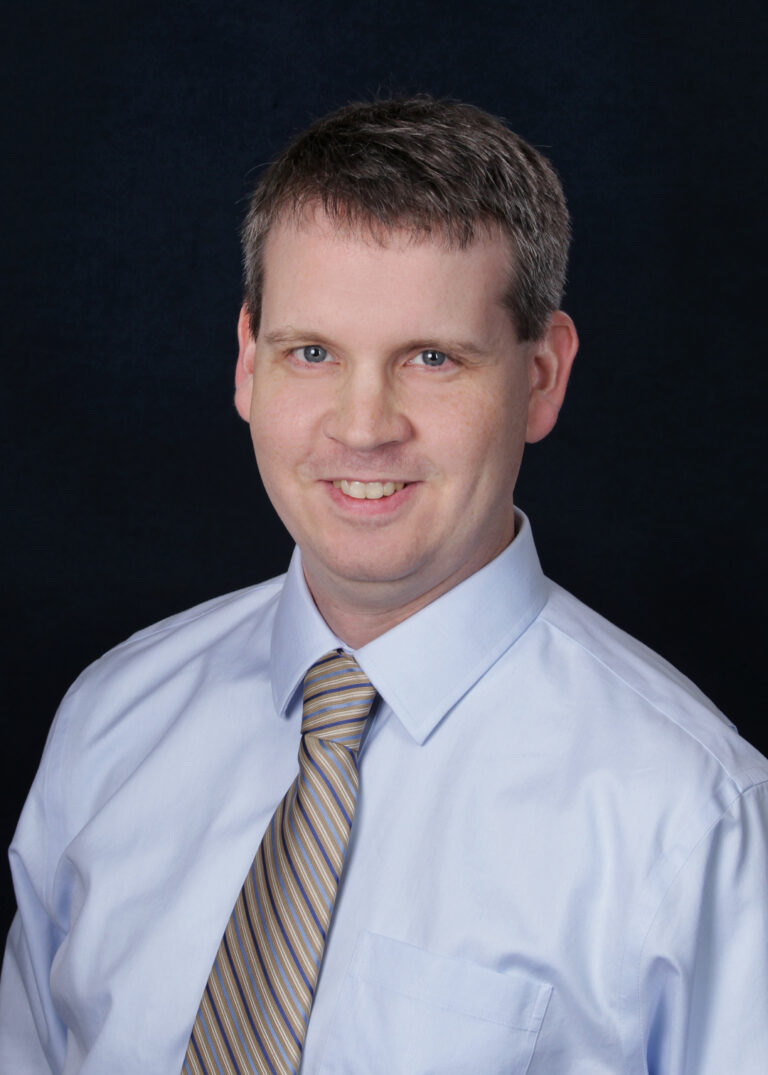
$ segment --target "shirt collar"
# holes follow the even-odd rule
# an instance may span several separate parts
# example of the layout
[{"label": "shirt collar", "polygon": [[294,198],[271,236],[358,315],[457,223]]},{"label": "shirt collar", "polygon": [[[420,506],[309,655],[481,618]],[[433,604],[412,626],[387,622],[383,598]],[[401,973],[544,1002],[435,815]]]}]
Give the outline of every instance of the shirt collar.
[{"label": "shirt collar", "polygon": [[[535,620],[547,600],[547,581],[541,569],[527,516],[516,510],[517,532],[514,541],[489,564],[400,624],[356,651],[354,656],[383,698],[416,742],[423,743],[443,717]],[[275,706],[284,714],[308,667],[329,650],[343,645],[329,628],[316,608],[303,577],[300,554],[295,549],[278,606],[272,637],[272,683]]]},{"label": "shirt collar", "polygon": [[285,716],[295,693],[309,667],[332,649],[344,646],[328,626],[319,612],[309,591],[304,577],[300,551],[295,547],[277,607],[271,641],[271,675],[273,698],[277,711]]}]

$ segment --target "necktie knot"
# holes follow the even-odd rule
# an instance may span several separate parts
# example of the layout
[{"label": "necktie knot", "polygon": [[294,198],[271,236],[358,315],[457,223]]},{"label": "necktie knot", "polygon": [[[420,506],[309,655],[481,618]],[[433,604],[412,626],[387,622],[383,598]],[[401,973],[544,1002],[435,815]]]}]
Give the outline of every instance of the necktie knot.
[{"label": "necktie knot", "polygon": [[317,661],[307,672],[304,681],[302,733],[328,741],[338,742],[354,752],[359,748],[361,738],[376,690],[352,657],[341,650],[334,650]]}]

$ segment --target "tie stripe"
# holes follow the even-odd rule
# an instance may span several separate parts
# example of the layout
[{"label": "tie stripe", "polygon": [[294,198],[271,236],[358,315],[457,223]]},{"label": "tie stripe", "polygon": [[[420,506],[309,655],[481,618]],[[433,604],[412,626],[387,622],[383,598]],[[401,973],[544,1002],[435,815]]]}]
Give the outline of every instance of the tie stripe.
[{"label": "tie stripe", "polygon": [[305,675],[302,735],[299,751],[299,773],[275,811],[231,915],[202,998],[183,1065],[183,1075],[297,1075],[305,1035],[355,811],[358,789],[357,752],[376,691],[351,657],[337,649],[317,662]]}]

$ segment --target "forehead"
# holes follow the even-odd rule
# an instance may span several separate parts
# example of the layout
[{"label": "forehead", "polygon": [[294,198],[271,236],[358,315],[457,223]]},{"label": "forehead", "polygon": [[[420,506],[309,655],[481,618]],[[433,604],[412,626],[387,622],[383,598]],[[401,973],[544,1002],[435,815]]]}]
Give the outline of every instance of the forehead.
[{"label": "forehead", "polygon": [[262,327],[276,328],[273,321],[302,315],[325,321],[363,320],[370,324],[386,320],[412,324],[415,332],[423,322],[426,330],[432,321],[456,322],[479,331],[483,323],[507,315],[503,305],[513,267],[508,240],[498,232],[483,231],[465,248],[449,243],[444,234],[416,235],[407,229],[385,230],[374,226],[336,222],[317,210],[298,219],[284,218],[271,228],[265,243],[263,265]]}]

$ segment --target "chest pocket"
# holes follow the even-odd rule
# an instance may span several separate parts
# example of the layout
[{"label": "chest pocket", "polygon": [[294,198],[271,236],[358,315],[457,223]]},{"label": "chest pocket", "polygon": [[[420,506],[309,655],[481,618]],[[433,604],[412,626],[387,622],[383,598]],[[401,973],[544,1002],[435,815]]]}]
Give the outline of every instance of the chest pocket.
[{"label": "chest pocket", "polygon": [[551,985],[519,973],[502,974],[459,960],[446,958],[389,938],[365,932],[358,939],[350,968],[344,981],[317,1075],[427,1075],[526,1075],[552,989]]}]

